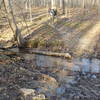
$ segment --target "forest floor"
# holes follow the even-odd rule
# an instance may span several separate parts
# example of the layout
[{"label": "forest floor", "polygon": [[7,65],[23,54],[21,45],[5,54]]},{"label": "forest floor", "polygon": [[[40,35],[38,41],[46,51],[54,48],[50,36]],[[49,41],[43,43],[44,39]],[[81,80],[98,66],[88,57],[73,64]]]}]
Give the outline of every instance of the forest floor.
[{"label": "forest floor", "polygon": [[[55,18],[55,23],[53,24],[51,24],[50,17],[48,17],[47,10],[47,9],[41,9],[39,10],[34,10],[33,14],[34,18],[33,17],[33,22],[27,22],[28,30],[25,23],[23,22],[18,24],[22,31],[23,36],[27,42],[27,47],[41,49],[39,50],[44,50],[58,52],[68,52],[72,54],[74,56],[85,56],[89,57],[91,56],[100,58],[100,43],[99,45],[100,39],[100,16],[98,15],[94,12],[90,12],[83,14],[85,13],[79,13],[76,8],[76,11],[78,12],[72,13],[74,12],[72,9],[71,14],[73,13],[73,15],[70,15],[68,18],[63,16],[59,16],[57,20],[57,18]],[[6,27],[6,31],[5,28],[5,27],[1,29],[0,39],[1,43],[0,44],[1,48],[3,46],[7,48],[8,47],[12,46],[13,32],[12,34],[11,29]],[[5,41],[5,45],[4,43]],[[37,12],[38,11],[38,14]],[[79,15],[81,16],[78,16]]]},{"label": "forest floor", "polygon": [[[66,70],[66,66],[54,66],[53,68],[49,62],[49,68],[48,66],[40,67],[36,65],[36,56],[38,55],[33,56],[33,55],[25,57],[25,54],[10,55],[6,55],[2,53],[6,50],[0,49],[0,100],[99,100],[100,98],[100,74],[91,73],[87,73],[73,72],[69,70]],[[23,22],[18,24],[22,31],[22,34],[24,38],[27,42],[26,46],[31,48],[35,48],[35,49],[48,51],[59,52],[69,52],[73,56],[77,57],[76,56],[80,57],[82,56],[87,57],[91,57],[89,58],[95,57],[100,59],[100,16],[93,12],[94,13],[89,12],[84,14],[79,13],[76,12],[76,17],[71,15],[67,17],[66,16],[62,16],[58,17],[58,22],[56,18],[55,20],[55,24],[51,24],[50,20],[48,17],[47,13],[47,9],[36,9],[32,12],[34,12],[34,16],[35,16],[32,23],[28,21],[27,22],[28,30],[25,23]],[[5,48],[9,47],[17,45],[15,44],[13,40],[13,35],[14,35],[8,25],[4,26],[0,29],[0,48],[4,47]],[[100,61],[98,60],[98,61],[100,65]],[[42,63],[41,60],[40,63]],[[71,65],[70,62],[69,65]]]}]

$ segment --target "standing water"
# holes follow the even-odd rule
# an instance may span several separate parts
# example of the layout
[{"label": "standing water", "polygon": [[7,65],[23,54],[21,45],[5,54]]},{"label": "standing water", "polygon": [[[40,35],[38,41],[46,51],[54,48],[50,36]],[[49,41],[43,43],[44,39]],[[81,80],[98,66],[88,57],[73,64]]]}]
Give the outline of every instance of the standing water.
[{"label": "standing water", "polygon": [[47,56],[41,55],[27,54],[24,55],[25,59],[29,59],[27,60],[35,58],[36,66],[39,67],[51,67],[49,68],[57,67],[57,68],[69,70],[74,71],[90,72],[93,73],[100,73],[100,60],[95,58],[91,59],[87,58],[75,58],[70,61],[69,61],[66,59],[58,57]]}]

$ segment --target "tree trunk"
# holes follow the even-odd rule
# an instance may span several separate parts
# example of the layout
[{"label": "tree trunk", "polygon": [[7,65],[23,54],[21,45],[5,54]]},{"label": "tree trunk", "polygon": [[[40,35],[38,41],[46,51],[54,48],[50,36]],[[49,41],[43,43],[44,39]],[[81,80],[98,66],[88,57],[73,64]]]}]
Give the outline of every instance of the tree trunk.
[{"label": "tree trunk", "polygon": [[28,7],[28,0],[26,0],[25,5],[26,11],[27,13]]},{"label": "tree trunk", "polygon": [[65,14],[65,0],[62,0],[62,4],[63,12],[61,13]]},{"label": "tree trunk", "polygon": [[13,32],[15,37],[14,37],[17,42],[19,48],[20,47],[21,47],[23,43],[22,36],[21,38],[21,33],[16,23],[16,22],[13,12],[12,7],[10,3],[10,0],[3,0],[4,5],[6,13],[7,13],[7,18],[10,26]]},{"label": "tree trunk", "polygon": [[29,0],[29,5],[30,17],[30,22],[32,22],[32,11],[31,4],[31,0]]},{"label": "tree trunk", "polygon": [[60,0],[60,7],[62,10],[63,5],[62,0]]},{"label": "tree trunk", "polygon": [[51,7],[52,9],[56,9],[56,4],[55,0],[51,0]]}]

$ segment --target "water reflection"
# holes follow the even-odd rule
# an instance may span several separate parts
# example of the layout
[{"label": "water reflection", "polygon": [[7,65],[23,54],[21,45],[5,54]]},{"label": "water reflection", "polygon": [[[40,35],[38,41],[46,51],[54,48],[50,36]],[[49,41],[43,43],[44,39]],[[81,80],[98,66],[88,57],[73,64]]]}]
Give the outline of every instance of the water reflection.
[{"label": "water reflection", "polygon": [[35,59],[36,65],[36,66],[46,68],[44,67],[48,68],[46,67],[51,68],[56,68],[60,70],[64,70],[79,71],[86,72],[99,73],[100,71],[100,60],[99,60],[95,58],[91,59],[87,58],[77,58],[71,59],[73,60],[69,62],[67,59],[64,59],[59,57],[55,57],[40,55],[32,55],[28,54],[23,56],[27,59]]}]

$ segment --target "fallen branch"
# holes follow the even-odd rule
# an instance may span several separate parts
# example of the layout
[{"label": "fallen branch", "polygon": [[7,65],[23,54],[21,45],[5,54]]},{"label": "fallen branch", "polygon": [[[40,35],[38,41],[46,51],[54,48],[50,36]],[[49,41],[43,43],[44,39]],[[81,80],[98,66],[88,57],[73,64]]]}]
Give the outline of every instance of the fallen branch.
[{"label": "fallen branch", "polygon": [[48,51],[41,51],[28,48],[23,49],[19,49],[15,48],[16,49],[10,49],[2,51],[0,51],[0,54],[11,55],[9,54],[13,55],[17,54],[15,55],[23,53],[26,54],[24,53],[33,54],[38,54],[42,55],[49,56],[62,57],[70,59],[72,58],[70,54],[68,53],[60,53]]},{"label": "fallen branch", "polygon": [[29,50],[29,53],[34,54],[38,54],[43,55],[50,56],[63,57],[71,59],[72,58],[70,54],[68,53],[60,53],[48,51],[43,51],[33,50]]}]

